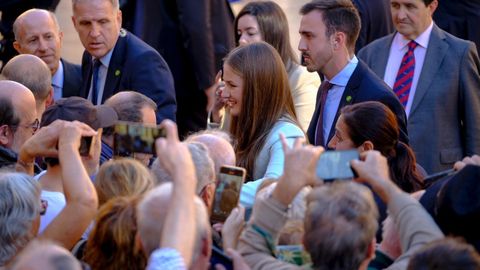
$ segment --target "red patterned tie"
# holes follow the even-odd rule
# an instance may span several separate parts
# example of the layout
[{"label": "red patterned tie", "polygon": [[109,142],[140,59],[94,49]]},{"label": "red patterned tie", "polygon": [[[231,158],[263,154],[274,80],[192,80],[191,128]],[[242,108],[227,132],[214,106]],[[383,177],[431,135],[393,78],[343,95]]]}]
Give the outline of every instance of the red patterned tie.
[{"label": "red patterned tie", "polygon": [[332,87],[334,85],[325,80],[321,85],[319,89],[319,100],[316,101],[321,103],[320,104],[320,108],[319,106],[320,112],[319,117],[317,123],[315,134],[315,145],[320,146],[325,146],[323,130],[323,119],[324,109],[328,92]]},{"label": "red patterned tie", "polygon": [[415,66],[415,60],[414,51],[418,44],[413,40],[408,43],[408,50],[405,54],[402,59],[401,65],[397,74],[395,82],[393,89],[394,92],[397,96],[404,107],[406,107],[407,101],[408,103],[409,94],[412,84],[414,74]]}]

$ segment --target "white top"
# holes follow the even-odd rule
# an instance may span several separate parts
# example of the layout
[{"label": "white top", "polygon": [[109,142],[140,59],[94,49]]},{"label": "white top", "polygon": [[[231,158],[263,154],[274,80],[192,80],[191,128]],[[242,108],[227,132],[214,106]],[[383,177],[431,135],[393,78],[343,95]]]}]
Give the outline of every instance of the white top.
[{"label": "white top", "polygon": [[283,174],[284,160],[284,155],[281,141],[279,137],[279,133],[283,133],[287,139],[288,144],[291,146],[296,138],[305,138],[305,135],[301,128],[294,124],[285,120],[280,119],[274,126],[270,132],[266,140],[264,145],[255,160],[255,166],[253,174],[253,179],[258,179],[247,183],[242,186],[240,198],[240,204],[247,208],[252,208],[255,199],[256,191],[265,178],[278,178]]},{"label": "white top", "polygon": [[332,128],[340,103],[342,97],[349,80],[351,76],[356,68],[358,64],[358,60],[356,56],[353,56],[342,70],[332,78],[329,81],[326,77],[324,81],[328,81],[333,85],[329,91],[325,103],[325,107],[323,113],[323,130],[324,144],[328,146],[328,139],[330,131]]},{"label": "white top", "polygon": [[43,190],[41,192],[41,199],[46,200],[48,203],[47,210],[45,215],[41,216],[40,224],[39,233],[42,233],[45,229],[58,215],[62,211],[66,204],[66,200],[64,194],[60,192],[55,192]]},{"label": "white top", "polygon": [[[108,71],[109,64],[112,56],[113,50],[112,48],[107,54],[99,59],[101,64],[99,68],[99,71],[97,85],[98,89],[97,98],[97,104],[93,104],[96,105],[100,105],[102,102],[102,100],[104,89],[105,84]],[[92,96],[93,78],[93,74],[92,76],[89,91],[88,97],[87,99],[91,101],[92,101]],[[95,58],[92,57],[92,64]]]},{"label": "white top", "polygon": [[59,65],[57,70],[52,77],[52,84],[54,91],[53,98],[55,101],[61,98],[62,98],[64,81],[64,74],[63,65],[61,61],[59,61]]},{"label": "white top", "polygon": [[[408,119],[411,108],[418,83],[418,82],[423,65],[430,37],[433,27],[433,21],[426,30],[415,39],[415,42],[419,45],[414,49],[415,63],[414,74],[405,111]],[[397,32],[392,42],[384,77],[384,81],[393,89],[399,68],[403,57],[408,50],[408,43],[411,41]]]},{"label": "white top", "polygon": [[306,68],[302,66],[295,64],[288,76],[289,83],[297,117],[300,125],[305,132],[308,128],[314,112],[317,92],[320,85],[320,78],[317,72],[308,72]]}]

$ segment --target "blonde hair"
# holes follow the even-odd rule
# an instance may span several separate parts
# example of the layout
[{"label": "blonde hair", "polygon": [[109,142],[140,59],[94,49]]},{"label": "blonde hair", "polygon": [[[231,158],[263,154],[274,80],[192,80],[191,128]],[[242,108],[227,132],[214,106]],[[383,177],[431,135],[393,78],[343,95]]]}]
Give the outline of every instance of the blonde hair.
[{"label": "blonde hair", "polygon": [[98,196],[100,206],[113,197],[122,196],[126,196],[141,195],[151,189],[154,185],[153,177],[149,170],[142,164],[134,159],[125,158],[118,160],[111,160],[105,163],[101,166],[94,183]]}]

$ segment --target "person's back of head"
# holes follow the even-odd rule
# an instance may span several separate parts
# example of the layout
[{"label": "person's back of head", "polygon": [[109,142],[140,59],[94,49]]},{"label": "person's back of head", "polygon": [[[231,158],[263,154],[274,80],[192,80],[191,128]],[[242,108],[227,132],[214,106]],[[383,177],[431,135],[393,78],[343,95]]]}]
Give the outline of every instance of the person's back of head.
[{"label": "person's back of head", "polygon": [[16,270],[28,269],[31,270],[42,270],[46,269],[57,270],[63,270],[67,269],[72,270],[81,270],[82,267],[78,260],[67,250],[47,240],[32,240],[19,255],[15,260],[11,268],[9,269]]},{"label": "person's back of head", "polygon": [[119,197],[111,200],[106,203],[100,208],[95,221],[95,225],[88,238],[85,250],[84,259],[93,269],[145,269],[147,261],[145,255],[135,240],[137,232],[137,209],[138,197]]},{"label": "person's back of head", "polygon": [[[195,142],[186,142],[194,164],[197,178],[196,194],[200,195],[206,186],[210,184],[214,184],[216,178],[215,173],[214,164],[205,145]],[[161,164],[157,158],[151,166],[151,170],[154,175],[157,184],[172,182],[172,176],[168,174]]]},{"label": "person's back of head", "polygon": [[223,131],[219,130],[207,130],[195,133],[187,137],[186,142],[196,142],[204,144],[207,147],[210,158],[213,160],[215,168],[215,172],[218,180],[218,178],[221,166],[225,165],[230,166],[235,166],[236,160],[235,153],[232,144],[232,140],[231,136],[227,133]]},{"label": "person's back of head", "polygon": [[471,245],[462,242],[453,238],[446,238],[434,241],[428,244],[411,256],[407,270],[434,270],[438,269],[461,270],[480,270],[480,256]]},{"label": "person's back of head", "polygon": [[[153,121],[146,121],[146,114],[152,114],[153,112],[153,117],[156,117],[155,112],[157,109],[157,105],[153,100],[146,96],[140,93],[133,91],[122,91],[112,96],[105,101],[105,105],[110,107],[114,109],[118,116],[118,120],[123,121],[140,123],[144,123],[155,124],[156,120],[152,122]],[[109,136],[113,135],[113,128],[109,127],[104,129],[103,136]]]},{"label": "person's back of head", "polygon": [[[173,186],[172,183],[164,183],[148,192],[139,203],[137,210],[137,218],[138,234],[144,251],[148,258],[152,252],[159,247],[161,237],[163,228],[164,220],[167,214]],[[210,255],[211,243],[211,233],[207,210],[201,198],[195,197],[195,214],[196,226],[195,241],[192,264],[201,269],[207,266]]]},{"label": "person's back of head", "polygon": [[417,169],[415,155],[410,147],[404,143],[400,141],[400,131],[395,114],[385,105],[376,101],[368,101],[346,106],[341,111],[341,119],[346,124],[348,136],[356,147],[360,147],[366,142],[373,144],[373,149],[378,151],[388,159],[392,180],[403,190],[410,193],[422,189],[423,187],[422,177]]},{"label": "person's back of head", "polygon": [[361,23],[359,14],[351,0],[314,0],[302,6],[300,12],[303,16],[313,11],[318,11],[322,13],[323,22],[326,28],[326,36],[329,37],[336,32],[341,32],[345,33],[347,39],[346,44],[348,51],[353,54],[355,48],[355,44],[360,32]]},{"label": "person's back of head", "polygon": [[131,196],[142,195],[153,187],[154,183],[153,176],[149,170],[142,164],[134,159],[124,158],[125,159],[111,160],[103,164],[100,168],[96,176],[94,185],[98,194],[99,206],[102,205],[112,198],[120,196]]},{"label": "person's back of head", "polygon": [[47,105],[51,104],[52,98],[51,73],[47,65],[38,56],[27,54],[21,54],[11,59],[4,67],[2,73],[6,78],[6,79],[18,82],[22,84],[32,91],[36,100],[37,118],[41,119],[41,116]]},{"label": "person's back of head", "polygon": [[377,221],[378,211],[371,192],[364,186],[350,181],[346,182],[335,182],[330,185],[324,185],[313,190],[307,197],[307,210],[305,224],[304,246],[311,256],[314,269],[357,269],[368,264],[374,253],[375,236],[378,225]]},{"label": "person's back of head", "polygon": [[0,172],[0,222],[1,226],[0,235],[0,266],[7,265],[21,249],[25,247],[28,243],[37,233],[40,210],[40,188],[36,181],[29,176],[24,174],[12,172]]}]

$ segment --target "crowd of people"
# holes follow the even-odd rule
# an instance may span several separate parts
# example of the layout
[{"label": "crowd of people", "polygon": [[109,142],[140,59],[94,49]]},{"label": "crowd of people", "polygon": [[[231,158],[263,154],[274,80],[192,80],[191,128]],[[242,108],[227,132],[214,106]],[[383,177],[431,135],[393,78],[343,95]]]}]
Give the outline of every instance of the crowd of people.
[{"label": "crowd of people", "polygon": [[[288,20],[282,8],[273,1],[249,1],[234,18],[227,0],[163,1],[72,0],[72,21],[85,50],[81,65],[71,64],[60,56],[63,34],[53,12],[33,7],[16,16],[12,24],[13,48],[19,53],[3,65],[0,77],[0,269],[360,269],[480,269],[480,61],[475,43],[451,34],[437,26],[438,17],[433,15],[443,0],[383,0],[373,10],[373,2],[357,0],[312,0],[300,8],[300,59],[290,43]],[[324,151],[356,150],[359,158],[347,162],[354,175],[347,179],[320,179],[318,170]],[[119,138],[118,123],[135,126],[140,139],[142,126],[161,130],[152,151],[141,150],[121,151],[117,144]],[[236,183],[221,182],[224,166],[245,172],[240,191]],[[224,222],[218,220],[211,213],[233,208]],[[370,18],[379,9],[385,17]]]}]

